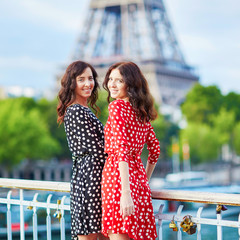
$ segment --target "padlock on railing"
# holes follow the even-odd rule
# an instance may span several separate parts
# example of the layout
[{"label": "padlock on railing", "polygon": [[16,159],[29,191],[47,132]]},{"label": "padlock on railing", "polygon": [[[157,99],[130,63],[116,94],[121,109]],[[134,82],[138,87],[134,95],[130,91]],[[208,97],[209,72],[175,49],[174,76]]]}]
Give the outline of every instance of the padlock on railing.
[{"label": "padlock on railing", "polygon": [[227,209],[228,208],[224,205],[217,205],[216,210],[216,214],[220,214],[221,212],[222,211],[226,211]]},{"label": "padlock on railing", "polygon": [[175,222],[174,221],[174,217],[173,215],[173,220],[170,222],[169,227],[171,229],[174,231],[178,231],[178,228]]},{"label": "padlock on railing", "polygon": [[34,207],[30,205],[28,206],[27,207],[28,210],[32,210],[33,208]]},{"label": "padlock on railing", "polygon": [[59,221],[60,222],[62,215],[60,210],[59,209],[59,205],[61,204],[61,200],[57,200],[57,204],[58,204],[57,210],[53,215],[53,217],[57,218]]},{"label": "padlock on railing", "polygon": [[192,219],[191,215],[186,215],[183,219],[183,220],[180,224],[180,225],[182,228],[182,230],[190,235],[194,234],[195,233],[197,228],[197,224],[192,221]]},{"label": "padlock on railing", "polygon": [[[28,211],[29,210],[32,210],[33,208],[32,204],[31,206],[32,202],[29,203],[31,204],[27,206]],[[34,202],[38,202],[35,198]]]},{"label": "padlock on railing", "polygon": [[60,223],[60,221],[62,216],[60,211],[57,211],[52,215],[59,220]]}]

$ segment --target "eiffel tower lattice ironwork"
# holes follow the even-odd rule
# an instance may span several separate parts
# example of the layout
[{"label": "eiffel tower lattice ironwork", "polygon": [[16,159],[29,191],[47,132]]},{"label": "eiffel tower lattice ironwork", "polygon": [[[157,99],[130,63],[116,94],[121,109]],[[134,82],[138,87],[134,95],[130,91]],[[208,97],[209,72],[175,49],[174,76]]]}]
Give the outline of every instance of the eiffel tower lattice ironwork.
[{"label": "eiffel tower lattice ironwork", "polygon": [[95,66],[100,76],[103,77],[108,67],[113,63],[119,61],[132,61],[138,64],[149,82],[152,94],[157,102],[172,106],[178,106],[183,100],[187,92],[192,85],[198,81],[198,77],[194,73],[194,69],[186,64],[170,22],[164,5],[163,0],[91,0],[89,11],[74,53],[73,60],[81,59],[89,62]]}]

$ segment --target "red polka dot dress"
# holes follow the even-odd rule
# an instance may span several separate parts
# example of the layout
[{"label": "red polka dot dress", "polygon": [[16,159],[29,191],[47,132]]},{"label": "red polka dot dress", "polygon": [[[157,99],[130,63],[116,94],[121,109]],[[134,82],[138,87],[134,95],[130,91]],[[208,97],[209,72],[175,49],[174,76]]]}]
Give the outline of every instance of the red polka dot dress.
[{"label": "red polka dot dress", "polygon": [[[102,217],[102,231],[105,236],[107,236],[109,230],[113,233],[127,233],[129,237],[136,240],[144,239],[142,240],[155,240],[157,236],[152,204],[151,193],[145,170],[140,157],[142,150],[146,142],[149,153],[148,162],[153,164],[156,163],[160,153],[160,149],[159,142],[156,137],[150,122],[145,123],[145,124],[139,121],[130,103],[123,100],[116,100],[109,104],[109,117],[105,127],[105,150],[108,154],[108,157],[104,167],[102,178],[102,206],[103,210]],[[129,166],[129,179],[132,199],[133,199],[135,210],[133,214],[123,219],[120,213],[121,181],[120,178],[119,163],[121,161],[127,162]]]}]

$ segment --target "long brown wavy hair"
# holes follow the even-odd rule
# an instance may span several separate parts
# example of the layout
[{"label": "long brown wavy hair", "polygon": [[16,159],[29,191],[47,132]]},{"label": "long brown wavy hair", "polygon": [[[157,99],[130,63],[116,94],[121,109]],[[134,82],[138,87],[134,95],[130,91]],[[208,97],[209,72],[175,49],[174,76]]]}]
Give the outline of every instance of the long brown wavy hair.
[{"label": "long brown wavy hair", "polygon": [[123,79],[127,86],[127,92],[129,100],[132,106],[136,112],[140,120],[143,122],[154,120],[157,118],[157,112],[154,106],[154,101],[149,89],[147,81],[139,68],[135,63],[131,62],[119,62],[112,65],[108,70],[105,77],[103,84],[104,89],[108,91],[108,102],[110,102],[110,92],[108,88],[108,83],[110,74],[113,69],[118,69],[123,78]]},{"label": "long brown wavy hair", "polygon": [[86,68],[90,68],[92,72],[95,84],[91,95],[88,99],[88,102],[93,110],[97,113],[99,112],[99,108],[96,104],[96,102],[98,98],[98,94],[99,84],[97,80],[98,75],[97,74],[96,70],[88,63],[81,61],[75,61],[68,66],[61,80],[61,88],[58,94],[58,101],[57,112],[58,116],[57,121],[60,125],[63,122],[65,113],[68,106],[70,106],[75,100],[76,77],[80,75],[84,72]]}]

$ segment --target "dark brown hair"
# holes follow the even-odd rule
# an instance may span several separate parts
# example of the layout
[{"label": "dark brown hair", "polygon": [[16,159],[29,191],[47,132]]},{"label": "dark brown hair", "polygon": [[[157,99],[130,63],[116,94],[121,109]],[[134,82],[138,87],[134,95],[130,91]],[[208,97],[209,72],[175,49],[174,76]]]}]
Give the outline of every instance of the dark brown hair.
[{"label": "dark brown hair", "polygon": [[108,103],[110,98],[110,92],[108,88],[108,83],[110,74],[113,69],[118,69],[123,78],[123,79],[127,86],[127,93],[131,104],[141,121],[145,122],[157,119],[157,112],[154,106],[154,101],[149,89],[147,81],[139,68],[135,63],[131,62],[119,62],[112,65],[108,70],[105,77],[103,84],[104,89],[108,90]]},{"label": "dark brown hair", "polygon": [[58,94],[58,100],[59,102],[57,108],[58,117],[57,121],[60,125],[63,122],[66,109],[69,106],[74,102],[76,97],[75,95],[76,81],[76,77],[80,75],[84,72],[86,68],[90,68],[92,72],[95,84],[91,95],[88,99],[88,102],[93,110],[97,113],[99,112],[99,108],[97,107],[96,103],[98,96],[99,82],[98,84],[97,78],[98,76],[96,70],[89,64],[85,62],[80,61],[76,61],[72,63],[67,67],[67,68],[64,75],[61,80],[61,88]]}]

